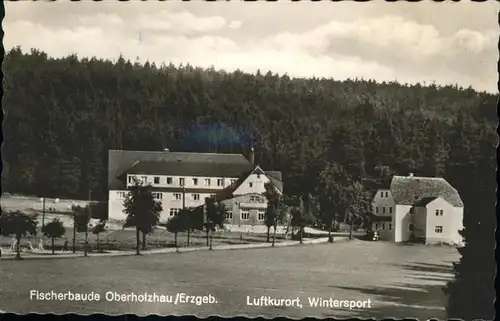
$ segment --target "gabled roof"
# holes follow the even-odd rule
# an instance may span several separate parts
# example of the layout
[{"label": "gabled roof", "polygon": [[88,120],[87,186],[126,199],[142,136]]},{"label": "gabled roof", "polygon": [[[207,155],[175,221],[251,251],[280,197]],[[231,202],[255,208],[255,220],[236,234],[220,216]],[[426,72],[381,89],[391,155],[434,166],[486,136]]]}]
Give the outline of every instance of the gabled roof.
[{"label": "gabled roof", "polygon": [[246,173],[240,177],[239,177],[237,181],[229,186],[219,191],[216,195],[216,200],[221,201],[233,198],[235,194],[233,194],[250,175],[254,173],[259,173],[264,175],[269,178],[270,181],[282,194],[283,190],[283,182],[277,179],[276,177],[281,177],[281,172],[273,171],[271,172],[275,175],[271,176],[268,172],[264,172],[258,165],[256,167]]},{"label": "gabled roof", "polygon": [[270,177],[274,178],[278,181],[282,182],[283,181],[282,178],[282,173],[279,171],[267,171],[265,172],[268,177]]},{"label": "gabled roof", "polygon": [[[108,155],[108,189],[121,189],[126,186],[118,177],[131,168],[141,162],[156,162],[173,164],[184,163],[222,165],[230,167],[239,165],[239,166],[251,168],[251,164],[242,154],[227,154],[205,153],[172,152],[170,151],[139,151],[117,150],[109,150]],[[144,166],[141,170],[145,170],[145,164],[140,166]]]},{"label": "gabled roof", "polygon": [[185,162],[184,161],[168,162],[138,161],[131,169],[126,171],[127,174],[161,175],[191,176],[210,177],[218,177],[237,178],[243,173],[247,172],[253,166],[250,164],[233,164],[211,163]]},{"label": "gabled roof", "polygon": [[407,176],[394,176],[391,182],[390,189],[392,195],[396,203],[396,204],[409,205],[413,205],[417,202],[425,198],[434,198],[441,197],[455,207],[463,207],[463,202],[457,190],[449,184],[446,180],[442,178]]},{"label": "gabled roof", "polygon": [[415,202],[413,205],[417,207],[424,207],[430,203],[438,198],[439,197],[427,197],[420,199],[421,200]]}]

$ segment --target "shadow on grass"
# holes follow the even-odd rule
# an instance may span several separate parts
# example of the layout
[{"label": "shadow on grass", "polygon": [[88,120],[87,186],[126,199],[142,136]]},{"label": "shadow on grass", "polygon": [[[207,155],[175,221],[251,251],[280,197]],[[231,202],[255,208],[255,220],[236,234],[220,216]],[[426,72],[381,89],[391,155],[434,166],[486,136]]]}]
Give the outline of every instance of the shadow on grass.
[{"label": "shadow on grass", "polygon": [[430,273],[451,274],[453,273],[453,268],[452,264],[435,264],[423,262],[416,262],[412,263],[400,264],[394,265],[405,270],[416,272]]},{"label": "shadow on grass", "polygon": [[334,288],[358,292],[369,296],[372,302],[370,308],[358,309],[340,308],[332,309],[330,313],[326,314],[327,317],[335,317],[335,311],[341,311],[346,312],[360,318],[374,318],[378,319],[391,318],[416,318],[422,320],[435,318],[442,319],[446,318],[445,306],[446,304],[445,297],[442,290],[443,285],[424,285],[402,284],[395,284],[389,287],[374,287],[368,288],[346,287],[341,287],[331,286]]}]

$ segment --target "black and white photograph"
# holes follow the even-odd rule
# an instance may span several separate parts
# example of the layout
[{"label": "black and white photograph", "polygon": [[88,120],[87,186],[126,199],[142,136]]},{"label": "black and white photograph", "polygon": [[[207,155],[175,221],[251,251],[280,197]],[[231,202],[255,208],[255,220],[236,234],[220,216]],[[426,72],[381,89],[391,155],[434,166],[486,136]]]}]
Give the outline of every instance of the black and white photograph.
[{"label": "black and white photograph", "polygon": [[496,173],[499,21],[499,2],[437,2],[235,1],[63,1],[5,2],[4,30],[2,156],[0,238],[0,313],[139,315],[222,317],[353,318],[494,319]]}]

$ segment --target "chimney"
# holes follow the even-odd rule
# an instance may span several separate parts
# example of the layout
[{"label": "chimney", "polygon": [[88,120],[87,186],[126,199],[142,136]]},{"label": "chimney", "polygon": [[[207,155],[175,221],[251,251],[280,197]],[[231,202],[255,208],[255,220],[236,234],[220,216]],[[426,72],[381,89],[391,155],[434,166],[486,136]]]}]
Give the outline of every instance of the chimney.
[{"label": "chimney", "polygon": [[250,163],[253,165],[255,165],[255,152],[253,146],[250,148],[249,159]]},{"label": "chimney", "polygon": [[413,173],[409,173],[409,177],[413,177],[415,175]]}]

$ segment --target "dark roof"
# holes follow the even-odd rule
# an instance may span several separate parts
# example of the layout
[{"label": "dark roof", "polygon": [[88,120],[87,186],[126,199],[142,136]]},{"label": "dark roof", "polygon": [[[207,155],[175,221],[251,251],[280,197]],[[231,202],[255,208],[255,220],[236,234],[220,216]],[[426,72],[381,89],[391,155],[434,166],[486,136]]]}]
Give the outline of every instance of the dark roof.
[{"label": "dark roof", "polygon": [[265,174],[269,177],[275,178],[277,180],[281,182],[282,180],[282,173],[279,171],[266,171]]},{"label": "dark roof", "polygon": [[237,181],[229,186],[219,191],[216,195],[216,200],[221,201],[233,198],[234,197],[233,193],[246,179],[246,178],[257,170],[262,174],[267,176],[272,184],[282,193],[283,191],[283,182],[277,179],[276,177],[281,177],[281,172],[271,171],[274,175],[272,176],[267,172],[265,172],[257,166],[252,170],[247,172],[243,175],[239,177]]},{"label": "dark roof", "polygon": [[454,188],[443,178],[418,177],[412,176],[394,176],[391,182],[390,189],[391,193],[395,200],[396,204],[409,205],[413,205],[417,202],[425,198],[434,198],[441,197],[455,207],[463,207],[463,203],[458,191]]},{"label": "dark roof", "polygon": [[413,205],[417,207],[424,207],[431,202],[437,199],[439,197],[425,197],[415,202]]},{"label": "dark roof", "polygon": [[203,164],[217,164],[250,166],[250,162],[241,154],[227,154],[205,153],[172,152],[170,151],[139,151],[117,150],[109,150],[108,155],[108,189],[121,189],[125,187],[124,182],[117,178],[119,176],[132,167],[138,162],[163,162],[172,163],[183,162]]},{"label": "dark roof", "polygon": [[213,177],[232,177],[237,178],[253,167],[250,163],[244,164],[203,163],[178,161],[174,162],[163,162],[141,161],[134,165],[131,169],[126,171],[129,174],[161,175],[190,176]]}]

